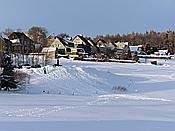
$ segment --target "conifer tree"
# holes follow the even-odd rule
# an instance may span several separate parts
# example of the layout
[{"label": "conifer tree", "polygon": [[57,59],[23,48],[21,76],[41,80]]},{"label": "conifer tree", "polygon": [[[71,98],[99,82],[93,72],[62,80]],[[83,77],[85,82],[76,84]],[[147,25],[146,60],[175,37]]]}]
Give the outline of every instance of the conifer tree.
[{"label": "conifer tree", "polygon": [[17,82],[15,82],[14,71],[13,72],[14,68],[12,64],[13,63],[11,59],[10,55],[6,54],[4,54],[3,62],[2,67],[3,67],[3,71],[1,75],[1,84],[0,82],[1,89],[8,90],[12,89],[13,87],[13,89],[17,88]]}]

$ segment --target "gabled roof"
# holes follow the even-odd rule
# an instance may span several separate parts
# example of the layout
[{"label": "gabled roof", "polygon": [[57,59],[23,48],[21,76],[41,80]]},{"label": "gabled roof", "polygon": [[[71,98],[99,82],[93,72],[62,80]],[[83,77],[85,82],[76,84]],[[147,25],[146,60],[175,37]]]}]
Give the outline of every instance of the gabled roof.
[{"label": "gabled roof", "polygon": [[88,41],[91,45],[97,47],[97,44],[90,38],[89,37]]},{"label": "gabled roof", "polygon": [[46,38],[50,39],[54,39],[54,36],[50,35]]},{"label": "gabled roof", "polygon": [[98,42],[97,40],[96,44],[100,41],[104,43],[108,43],[103,39],[98,39]]},{"label": "gabled roof", "polygon": [[91,46],[91,45],[86,38],[81,35],[76,35],[73,40],[77,37],[78,37],[85,43],[87,43],[85,44]]},{"label": "gabled roof", "polygon": [[1,35],[0,38],[5,44],[12,44],[12,43],[9,39],[5,38],[4,39]]},{"label": "gabled roof", "polygon": [[0,35],[0,39],[5,42],[3,37],[1,36]]},{"label": "gabled roof", "polygon": [[96,43],[97,47],[99,47],[98,43],[101,42],[104,44],[100,45],[100,47],[106,47],[107,46],[107,42],[105,40],[101,39],[99,39]]},{"label": "gabled roof", "polygon": [[11,36],[14,35],[19,39],[21,40],[22,36],[23,37],[28,40],[32,42],[34,41],[31,39],[22,32],[14,32],[8,36],[9,40]]},{"label": "gabled roof", "polygon": [[12,44],[12,42],[8,39],[4,38],[5,43],[8,44]]},{"label": "gabled roof", "polygon": [[67,45],[66,41],[62,38],[56,36],[55,39],[58,39],[64,46],[68,46]]},{"label": "gabled roof", "polygon": [[65,43],[66,42],[68,47],[74,47],[74,43],[72,41],[65,39]]}]

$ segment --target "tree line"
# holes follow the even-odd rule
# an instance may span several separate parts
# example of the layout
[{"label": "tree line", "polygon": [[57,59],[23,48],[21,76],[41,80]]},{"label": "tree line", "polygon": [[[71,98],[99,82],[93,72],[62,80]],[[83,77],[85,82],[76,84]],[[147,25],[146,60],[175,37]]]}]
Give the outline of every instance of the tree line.
[{"label": "tree line", "polygon": [[121,35],[120,34],[112,35],[106,34],[108,35],[97,35],[94,39],[94,41],[97,41],[98,39],[102,39],[106,41],[107,42],[119,42],[117,41],[125,42],[125,41],[129,42],[129,45],[143,45],[145,49],[145,50],[149,50],[151,48],[156,48],[161,50],[162,49],[168,49],[171,54],[174,54],[175,50],[175,31],[169,30],[168,31],[162,32],[151,31],[147,31],[144,33],[139,33],[135,32]]}]

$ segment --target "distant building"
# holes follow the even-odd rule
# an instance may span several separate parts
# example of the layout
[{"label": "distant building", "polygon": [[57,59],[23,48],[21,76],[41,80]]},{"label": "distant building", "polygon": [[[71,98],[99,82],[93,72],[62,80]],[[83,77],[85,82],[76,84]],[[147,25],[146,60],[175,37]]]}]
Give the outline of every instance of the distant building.
[{"label": "distant building", "polygon": [[128,42],[115,42],[114,45],[116,46],[115,50],[115,54],[118,55],[120,55],[124,52],[128,53],[129,49],[130,50]]},{"label": "distant building", "polygon": [[28,37],[23,33],[19,32],[14,32],[8,36],[9,40],[12,42],[12,47],[13,47],[12,51],[13,53],[17,53],[26,54],[34,52],[35,48],[34,42]]},{"label": "distant building", "polygon": [[90,56],[91,52],[91,45],[86,38],[81,35],[77,35],[73,38],[72,42],[74,43],[74,47],[77,48],[83,48],[85,52],[86,54],[87,52]]},{"label": "distant building", "polygon": [[57,37],[55,37],[55,39],[53,43],[52,43],[50,47],[55,47],[57,50],[57,57],[62,57],[60,56],[67,55],[72,56],[81,55],[85,54],[85,52],[83,48],[79,48],[75,47],[73,42],[72,41]]},{"label": "distant building", "polygon": [[129,43],[127,42],[117,42],[115,43],[114,43],[118,49],[124,49],[129,46]]},{"label": "distant building", "polygon": [[168,48],[167,50],[158,50],[159,55],[164,56],[169,54]]},{"label": "distant building", "polygon": [[143,46],[141,45],[137,45],[139,46],[129,46],[130,50],[132,54],[141,54],[143,51]]},{"label": "distant building", "polygon": [[111,52],[111,48],[105,40],[101,39],[99,39],[96,43],[97,48],[99,49],[99,53],[105,54],[109,54]]}]

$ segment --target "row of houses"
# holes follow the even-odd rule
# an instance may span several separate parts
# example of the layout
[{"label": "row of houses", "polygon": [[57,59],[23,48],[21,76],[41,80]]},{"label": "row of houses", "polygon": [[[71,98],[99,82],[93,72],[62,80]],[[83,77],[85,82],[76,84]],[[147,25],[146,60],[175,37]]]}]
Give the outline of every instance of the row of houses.
[{"label": "row of houses", "polygon": [[[4,37],[0,36],[0,53],[1,57],[4,52],[7,52],[11,54],[15,54],[15,58],[19,59],[19,56],[17,58],[16,55],[35,55],[37,54],[37,56],[41,55],[41,56],[45,55],[46,59],[56,59],[62,57],[87,57],[91,56],[95,57],[100,56],[106,56],[111,57],[111,54],[116,55],[123,53],[121,52],[126,52],[129,50],[129,46],[127,42],[108,43],[100,38],[97,42],[94,42],[91,38],[87,38],[82,35],[76,35],[74,38],[70,39],[57,37],[53,37],[53,42],[49,45],[48,46],[43,48],[41,44],[35,43],[34,42],[30,37],[28,37],[26,33],[20,32],[12,32],[8,37]],[[23,57],[23,59],[28,58],[27,56]],[[29,60],[24,60],[27,61]]]},{"label": "row of houses", "polygon": [[[42,47],[42,45],[37,43],[33,43],[35,42],[23,32],[13,32],[6,38],[0,36],[0,55],[1,55],[5,52],[7,52],[13,54],[18,54],[18,56],[15,55],[15,58],[20,59],[19,55],[26,55],[25,57],[23,56],[23,59],[25,59],[24,58],[28,59],[28,56],[32,57],[33,61],[36,57],[42,56],[43,61],[44,60],[49,59],[57,59],[61,57],[86,57],[107,58],[128,59],[133,59],[133,55],[134,56],[138,54],[145,54],[143,51],[143,47],[142,45],[136,46],[129,46],[129,42],[106,42],[105,40],[101,39],[95,42],[90,38],[89,37],[87,38],[82,35],[77,35],[73,38],[61,38],[56,36],[52,37],[52,41],[48,47]],[[28,60],[22,60],[24,65],[24,61],[28,61]],[[17,63],[21,63],[17,60],[14,60],[19,62]]]},{"label": "row of houses", "polygon": [[[80,55],[85,54],[91,56],[89,55],[94,55],[98,53],[105,54],[110,54],[112,51],[118,54],[119,54],[124,51],[128,51],[129,50],[129,46],[128,42],[121,42],[111,43],[107,42],[102,39],[100,39],[96,42],[95,42],[90,38],[86,38],[82,36],[84,35],[77,35],[72,39],[66,39],[58,37],[54,37],[54,40],[49,47],[45,47],[42,52],[44,52],[48,50],[53,50],[53,48],[55,48],[56,54],[59,55]],[[25,54],[32,53],[36,52],[39,53],[38,50],[42,51],[42,45],[40,44],[34,43],[34,41],[28,37],[25,33],[21,32],[14,32],[7,37],[9,38],[2,38],[4,37],[0,36],[0,52],[4,52],[6,51],[10,53],[18,53]]]},{"label": "row of houses", "polygon": [[[111,58],[111,57],[115,57],[120,58],[121,53],[127,54],[130,50],[128,42],[117,42],[111,43],[113,42],[107,42],[102,39],[97,40],[99,41],[94,42],[91,38],[87,38],[82,35],[76,35],[73,39],[69,39],[57,37],[53,37],[53,42],[47,47],[42,48],[41,44],[34,43],[34,41],[28,37],[25,33],[19,32],[14,32],[7,37],[9,38],[6,38],[0,37],[0,52],[7,52],[15,54],[16,53],[25,54],[35,53],[39,53],[46,54],[47,59],[48,58],[52,58],[67,57],[69,56],[74,57],[79,57],[81,56],[86,57],[90,56],[97,57],[103,57],[105,56]],[[124,58],[127,59],[127,57]]]},{"label": "row of houses", "polygon": [[[82,36],[84,35],[77,35],[72,39],[70,40],[58,37],[54,37],[54,41],[51,43],[50,47],[44,48],[43,47],[42,53],[50,54],[47,56],[51,57],[55,56],[56,57],[68,56],[68,55],[72,57],[78,57],[82,56],[87,57],[91,56],[96,57],[100,55],[101,56],[105,56],[109,57],[120,56],[123,52],[128,53],[129,49],[129,45],[128,42],[121,42],[111,43],[107,42],[102,39],[100,39],[96,42],[95,42],[90,38],[86,38]],[[49,53],[51,52],[55,52],[55,54],[53,53]]]}]

